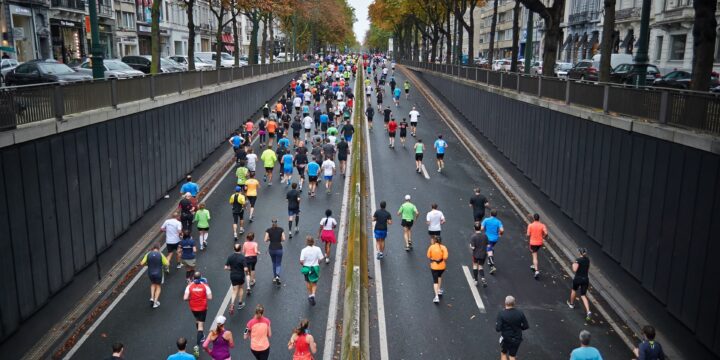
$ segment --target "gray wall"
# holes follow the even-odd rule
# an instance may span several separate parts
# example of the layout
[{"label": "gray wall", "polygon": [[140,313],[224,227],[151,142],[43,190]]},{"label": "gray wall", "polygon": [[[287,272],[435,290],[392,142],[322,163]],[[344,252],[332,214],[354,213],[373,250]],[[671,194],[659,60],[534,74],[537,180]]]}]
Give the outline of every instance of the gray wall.
[{"label": "gray wall", "polygon": [[4,275],[0,285],[0,341],[4,340],[30,316],[73,279],[80,270],[90,265],[122,233],[160,198],[215,149],[268,99],[284,87],[293,75],[289,74],[120,118],[115,119],[10,147],[0,149],[0,273]]},{"label": "gray wall", "polygon": [[618,129],[491,93],[428,73],[418,73],[464,115],[477,130],[491,142],[521,171],[632,276],[664,305],[668,311],[695,333],[698,340],[720,356],[720,267],[711,263],[720,251],[720,156],[663,140]]}]

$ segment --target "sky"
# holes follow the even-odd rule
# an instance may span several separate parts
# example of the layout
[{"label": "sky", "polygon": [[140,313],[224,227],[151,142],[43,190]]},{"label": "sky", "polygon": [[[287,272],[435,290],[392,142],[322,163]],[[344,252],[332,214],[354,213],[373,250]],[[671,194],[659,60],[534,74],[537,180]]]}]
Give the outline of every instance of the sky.
[{"label": "sky", "polygon": [[355,14],[358,21],[353,25],[353,29],[357,39],[362,45],[364,38],[365,34],[369,27],[370,26],[368,18],[368,7],[372,2],[374,0],[349,0],[349,4],[355,9]]}]

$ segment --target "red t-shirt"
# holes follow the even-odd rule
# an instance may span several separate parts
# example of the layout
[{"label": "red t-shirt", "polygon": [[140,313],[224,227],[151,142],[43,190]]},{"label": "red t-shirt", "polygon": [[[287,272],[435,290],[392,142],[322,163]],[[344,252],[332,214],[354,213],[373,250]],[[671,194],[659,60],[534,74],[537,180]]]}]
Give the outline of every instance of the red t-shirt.
[{"label": "red t-shirt", "polygon": [[211,291],[208,285],[204,283],[196,283],[194,282],[186,287],[185,294],[187,296],[189,304],[191,311],[206,311],[208,307],[207,304],[208,296],[211,296]]},{"label": "red t-shirt", "polygon": [[388,131],[391,132],[395,132],[397,128],[397,123],[394,121],[390,121],[388,124]]}]

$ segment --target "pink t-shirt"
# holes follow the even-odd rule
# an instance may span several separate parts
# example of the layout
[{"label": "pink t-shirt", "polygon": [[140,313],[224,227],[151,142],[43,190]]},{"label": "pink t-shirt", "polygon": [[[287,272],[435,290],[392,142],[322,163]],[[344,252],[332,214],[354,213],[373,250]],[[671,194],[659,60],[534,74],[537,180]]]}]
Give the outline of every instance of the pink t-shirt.
[{"label": "pink t-shirt", "polygon": [[259,319],[254,317],[248,322],[246,327],[249,331],[251,341],[250,346],[251,350],[260,351],[268,349],[270,345],[269,342],[269,336],[271,321],[267,318],[263,316]]},{"label": "pink t-shirt", "polygon": [[245,241],[243,245],[243,251],[245,256],[257,256],[258,254],[258,246],[257,242],[253,241]]}]

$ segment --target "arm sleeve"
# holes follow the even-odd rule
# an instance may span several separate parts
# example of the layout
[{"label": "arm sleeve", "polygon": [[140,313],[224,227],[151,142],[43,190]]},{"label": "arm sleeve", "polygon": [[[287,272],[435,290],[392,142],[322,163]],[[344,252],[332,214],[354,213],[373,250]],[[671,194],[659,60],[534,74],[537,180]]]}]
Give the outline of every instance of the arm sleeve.
[{"label": "arm sleeve", "polygon": [[162,265],[167,266],[169,265],[169,261],[168,261],[167,257],[165,257],[162,253],[161,256]]},{"label": "arm sleeve", "polygon": [[145,265],[147,262],[147,257],[148,255],[147,252],[141,260],[141,265]]}]

